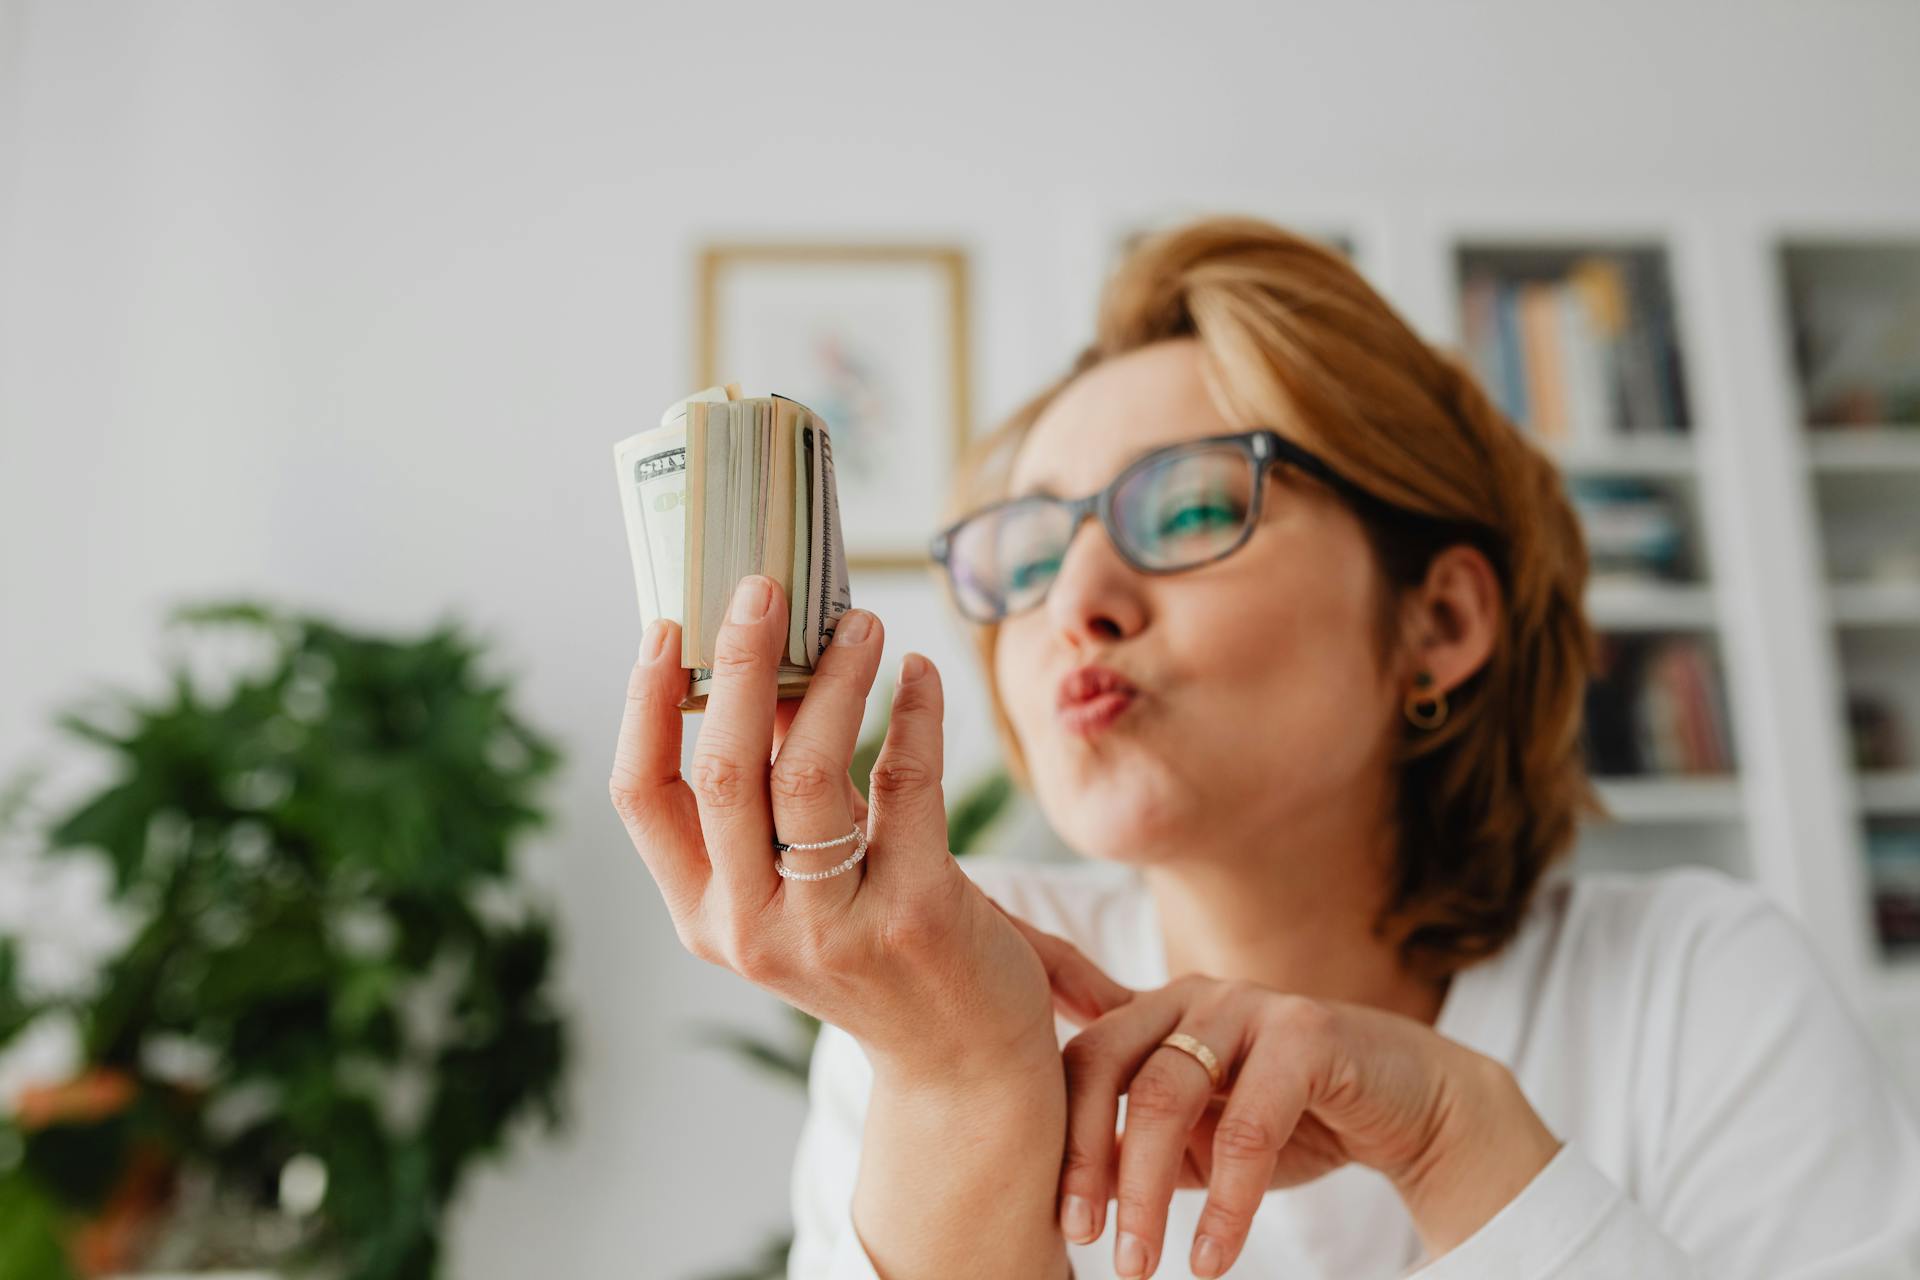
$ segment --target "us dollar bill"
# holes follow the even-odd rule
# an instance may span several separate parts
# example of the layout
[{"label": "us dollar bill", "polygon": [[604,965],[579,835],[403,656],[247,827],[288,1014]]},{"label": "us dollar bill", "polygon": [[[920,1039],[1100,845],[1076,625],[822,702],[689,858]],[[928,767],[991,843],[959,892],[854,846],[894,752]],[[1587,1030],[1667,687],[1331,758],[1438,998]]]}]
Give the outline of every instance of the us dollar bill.
[{"label": "us dollar bill", "polygon": [[702,709],[712,686],[713,655],[734,587],[743,576],[762,572],[779,583],[791,606],[787,640],[778,671],[779,697],[799,696],[840,618],[851,606],[827,423],[805,406],[784,396],[744,396],[736,384],[704,390],[668,406],[657,426],[616,443],[614,454],[643,628],[662,616],[682,625],[681,664],[693,672],[684,710]]}]

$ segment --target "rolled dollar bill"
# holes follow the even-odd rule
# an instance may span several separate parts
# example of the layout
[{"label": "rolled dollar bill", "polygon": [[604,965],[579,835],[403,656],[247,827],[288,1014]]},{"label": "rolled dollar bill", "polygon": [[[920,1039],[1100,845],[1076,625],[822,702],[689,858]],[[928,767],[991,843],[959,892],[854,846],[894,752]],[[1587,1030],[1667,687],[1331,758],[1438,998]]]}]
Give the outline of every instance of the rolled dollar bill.
[{"label": "rolled dollar bill", "polygon": [[779,668],[779,697],[800,695],[840,616],[851,607],[828,427],[822,418],[794,400],[776,395],[742,395],[737,384],[705,389],[666,408],[658,426],[616,443],[614,454],[643,628],[662,616],[679,622],[682,630],[681,662],[694,672],[684,710],[702,709],[711,685],[713,655],[732,590],[745,575],[762,573],[779,583],[791,606],[787,642]]}]

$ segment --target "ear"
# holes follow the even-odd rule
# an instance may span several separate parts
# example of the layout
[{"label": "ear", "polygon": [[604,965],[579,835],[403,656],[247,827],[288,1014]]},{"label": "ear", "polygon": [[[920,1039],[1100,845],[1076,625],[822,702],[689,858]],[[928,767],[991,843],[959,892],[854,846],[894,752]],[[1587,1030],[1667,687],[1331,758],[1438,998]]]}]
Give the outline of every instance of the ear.
[{"label": "ear", "polygon": [[1504,598],[1496,572],[1484,553],[1468,544],[1456,543],[1434,555],[1422,584],[1406,594],[1401,608],[1403,662],[1395,674],[1403,693],[1411,689],[1413,676],[1421,670],[1432,673],[1431,693],[1446,694],[1470,678],[1490,657],[1504,619]]}]

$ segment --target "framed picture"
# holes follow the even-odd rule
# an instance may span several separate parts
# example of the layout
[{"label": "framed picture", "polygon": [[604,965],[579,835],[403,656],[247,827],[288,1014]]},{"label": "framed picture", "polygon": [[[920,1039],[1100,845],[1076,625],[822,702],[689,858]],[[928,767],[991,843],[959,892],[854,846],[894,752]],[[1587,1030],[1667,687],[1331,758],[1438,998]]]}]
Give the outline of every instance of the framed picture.
[{"label": "framed picture", "polygon": [[1329,189],[1305,191],[1258,182],[1247,186],[1214,186],[1179,197],[1143,195],[1138,191],[1079,188],[1058,192],[1051,212],[1059,233],[1050,256],[1063,286],[1059,292],[1064,303],[1054,316],[1054,342],[1068,352],[1078,352],[1092,335],[1098,298],[1121,260],[1146,235],[1217,215],[1245,215],[1263,219],[1318,241],[1342,254],[1385,295],[1393,296],[1392,221],[1389,210],[1369,193]]},{"label": "framed picture", "polygon": [[[1118,265],[1122,258],[1149,236],[1189,220],[1188,218],[1167,216],[1162,218],[1129,222],[1113,228],[1107,258],[1108,271]],[[1355,238],[1351,231],[1339,226],[1280,222],[1282,226],[1328,247],[1358,265],[1359,260]]]},{"label": "framed picture", "polygon": [[697,387],[737,380],[757,393],[776,392],[802,402],[825,419],[831,432],[846,553],[852,569],[913,569],[927,566],[927,542],[936,531],[954,469],[970,433],[966,254],[956,247],[899,245],[723,244],[706,247],[700,259]]}]

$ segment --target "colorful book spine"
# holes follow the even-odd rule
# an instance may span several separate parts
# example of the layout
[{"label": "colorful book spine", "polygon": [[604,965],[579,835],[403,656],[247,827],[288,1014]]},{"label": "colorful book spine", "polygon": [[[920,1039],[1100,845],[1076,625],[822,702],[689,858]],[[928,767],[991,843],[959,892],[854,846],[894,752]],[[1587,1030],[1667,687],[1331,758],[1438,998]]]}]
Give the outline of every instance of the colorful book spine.
[{"label": "colorful book spine", "polygon": [[1660,265],[1641,256],[1594,253],[1573,258],[1560,275],[1542,275],[1535,269],[1504,274],[1496,267],[1475,266],[1463,283],[1461,298],[1464,347],[1489,394],[1507,415],[1554,445],[1603,448],[1609,435],[1624,431],[1685,431],[1688,419],[1677,333]]},{"label": "colorful book spine", "polygon": [[1562,445],[1569,439],[1563,358],[1560,343],[1560,310],[1557,285],[1543,282],[1529,282],[1519,287],[1520,332],[1524,348],[1528,399],[1532,412],[1528,425],[1543,439]]}]

